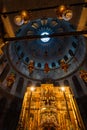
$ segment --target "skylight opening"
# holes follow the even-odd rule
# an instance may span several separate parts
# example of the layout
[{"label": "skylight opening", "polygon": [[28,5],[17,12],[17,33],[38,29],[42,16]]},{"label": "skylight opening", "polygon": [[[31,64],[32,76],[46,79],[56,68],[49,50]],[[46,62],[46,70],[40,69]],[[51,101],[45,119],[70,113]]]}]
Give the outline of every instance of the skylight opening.
[{"label": "skylight opening", "polygon": [[[41,38],[41,41],[45,43],[49,41],[50,39],[50,37],[45,37],[47,38]],[[42,31],[41,36],[45,35],[49,35],[49,33],[47,32],[43,32]]]}]

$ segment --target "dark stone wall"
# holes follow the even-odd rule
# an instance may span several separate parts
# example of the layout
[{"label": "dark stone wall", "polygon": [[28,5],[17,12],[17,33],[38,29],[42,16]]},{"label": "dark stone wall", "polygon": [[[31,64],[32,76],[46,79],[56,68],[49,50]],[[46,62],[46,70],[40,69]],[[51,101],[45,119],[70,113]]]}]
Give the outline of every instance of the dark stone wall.
[{"label": "dark stone wall", "polygon": [[18,122],[21,109],[22,101],[22,100],[18,98],[14,98],[11,103],[5,114],[4,118],[3,123],[2,129],[5,130],[16,130],[16,129]]},{"label": "dark stone wall", "polygon": [[16,129],[18,122],[20,114],[22,103],[23,99],[21,99],[10,94],[5,92],[5,91],[0,88],[0,130],[16,130]]},{"label": "dark stone wall", "polygon": [[79,108],[82,119],[86,129],[87,130],[87,96],[83,96],[81,97],[76,99],[77,104]]}]

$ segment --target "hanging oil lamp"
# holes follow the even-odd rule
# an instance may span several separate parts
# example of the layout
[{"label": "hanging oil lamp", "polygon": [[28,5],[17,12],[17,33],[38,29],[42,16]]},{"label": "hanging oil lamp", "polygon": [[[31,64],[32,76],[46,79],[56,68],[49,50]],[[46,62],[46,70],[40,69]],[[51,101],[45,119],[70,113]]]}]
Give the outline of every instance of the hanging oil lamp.
[{"label": "hanging oil lamp", "polygon": [[79,71],[80,75],[80,79],[81,77],[86,83],[87,81],[87,71],[83,70],[81,70]]},{"label": "hanging oil lamp", "polygon": [[29,63],[28,68],[28,69],[31,74],[34,70],[34,61],[32,59]]},{"label": "hanging oil lamp", "polygon": [[14,21],[17,26],[20,26],[27,23],[31,20],[32,15],[31,12],[26,11],[28,10],[24,10],[19,13],[21,14],[19,14],[14,17]]},{"label": "hanging oil lamp", "polygon": [[60,67],[66,72],[67,72],[69,65],[67,63],[66,64],[64,60],[61,60],[60,63]]},{"label": "hanging oil lamp", "polygon": [[19,26],[23,25],[24,21],[21,16],[22,15],[16,15],[14,18],[14,23],[18,26]]},{"label": "hanging oil lamp", "polygon": [[28,23],[31,18],[31,12],[26,11],[28,10],[24,10],[21,12],[21,16],[24,21],[25,24]]},{"label": "hanging oil lamp", "polygon": [[15,74],[13,73],[9,73],[11,74],[7,77],[6,81],[7,79],[7,85],[8,87],[12,86],[12,85],[15,81]]},{"label": "hanging oil lamp", "polygon": [[51,70],[50,69],[48,63],[45,63],[44,68],[44,72],[47,73]]},{"label": "hanging oil lamp", "polygon": [[57,8],[56,13],[58,18],[61,19],[65,19],[63,20],[68,21],[72,18],[73,14],[72,10],[68,7],[64,5],[61,5]]}]

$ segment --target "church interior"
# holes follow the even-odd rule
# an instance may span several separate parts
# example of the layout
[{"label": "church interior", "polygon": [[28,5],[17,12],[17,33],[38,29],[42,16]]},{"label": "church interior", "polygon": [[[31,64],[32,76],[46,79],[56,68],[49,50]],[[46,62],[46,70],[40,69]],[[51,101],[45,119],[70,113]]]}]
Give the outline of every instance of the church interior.
[{"label": "church interior", "polygon": [[0,130],[87,130],[87,56],[87,5],[87,0],[49,0],[37,0],[33,1],[23,0],[20,1],[16,0],[0,0]]}]

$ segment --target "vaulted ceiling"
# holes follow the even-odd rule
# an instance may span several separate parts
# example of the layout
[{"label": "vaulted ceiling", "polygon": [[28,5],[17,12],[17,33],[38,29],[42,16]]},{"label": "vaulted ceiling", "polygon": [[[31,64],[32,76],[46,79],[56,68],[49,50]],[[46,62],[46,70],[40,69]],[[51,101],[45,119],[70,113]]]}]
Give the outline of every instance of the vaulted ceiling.
[{"label": "vaulted ceiling", "polygon": [[[21,2],[17,0],[13,1],[14,0],[1,0],[0,3],[0,7],[1,5],[2,12],[7,12],[20,11],[25,9],[28,10],[34,10],[30,12],[32,12],[32,20],[38,19],[40,18],[47,17],[51,18],[56,17],[56,8],[48,8],[51,7],[56,7],[62,5],[66,5],[70,6],[73,11],[73,17],[70,22],[75,26],[76,26],[78,30],[84,30],[82,29],[87,28],[87,14],[86,16],[87,8],[87,4],[85,8],[84,5],[80,4],[79,5],[76,3],[82,3],[87,2],[87,0],[60,0],[62,1],[58,0],[52,1],[53,0],[48,1],[50,0],[40,0],[42,1],[38,0],[32,1],[27,0],[25,1],[26,0],[21,0]],[[6,15],[5,20],[3,17],[4,24],[7,31],[10,36],[13,36],[15,32],[16,32],[18,28],[14,23],[14,16],[18,14],[15,13],[13,14]],[[41,9],[39,10],[33,11],[35,10],[32,9]],[[46,8],[47,9],[42,9],[42,8]]]},{"label": "vaulted ceiling", "polygon": [[[56,33],[60,33],[61,31],[66,33],[70,31],[79,31],[86,30],[87,32],[87,0],[59,0],[51,1],[53,0],[45,0],[39,1],[41,0],[30,1],[26,0],[21,0],[21,2],[17,0],[14,1],[10,0],[3,0],[1,1],[0,2],[1,9],[0,11],[2,24],[4,29],[4,37],[10,38],[16,36],[20,36],[31,35],[31,32],[34,36],[35,34],[42,35],[43,35],[43,32],[47,32],[49,34]],[[77,53],[77,58],[80,53],[80,49],[82,49],[81,45],[80,47],[81,42],[79,37],[75,37],[71,36],[73,37],[62,37],[47,39],[44,40],[49,40],[45,43],[42,39],[36,40],[38,39],[23,41],[18,41],[13,42],[12,46],[8,47],[8,49],[10,60],[19,72],[25,76],[31,79],[41,80],[45,77],[52,78],[56,80],[68,75],[73,72],[76,68],[74,68],[73,62],[72,60],[73,56]],[[63,21],[57,19],[56,11],[57,9],[60,5],[65,5],[69,6],[72,10],[73,12],[73,16],[71,20],[69,21],[70,23]],[[22,27],[18,26],[14,23],[14,17],[19,14],[22,10],[26,10],[31,11],[32,16],[31,18],[31,22],[26,25],[20,26]],[[68,62],[69,62],[70,68],[68,72],[66,73],[58,69],[60,67],[59,63],[61,59],[63,59]],[[34,60],[35,64],[35,70],[32,76],[28,73],[28,69],[29,60]],[[44,64],[47,62],[52,71],[52,74],[50,71],[49,75],[43,74]],[[83,39],[82,40],[83,48],[84,52],[81,56],[78,65],[80,65],[83,60],[84,55],[86,50],[84,49],[85,47]],[[18,64],[17,58],[18,58],[20,65],[20,69]],[[23,60],[19,60],[21,55]],[[46,23],[43,27],[42,24],[44,22]],[[41,21],[41,19],[46,19],[45,22],[44,20]],[[78,47],[78,42],[79,44],[79,50],[77,49]],[[54,28],[54,24],[56,25]],[[1,34],[3,33],[1,30]],[[85,36],[87,35],[86,33]],[[5,43],[6,45],[6,40]],[[25,45],[26,42],[26,47]]]}]

